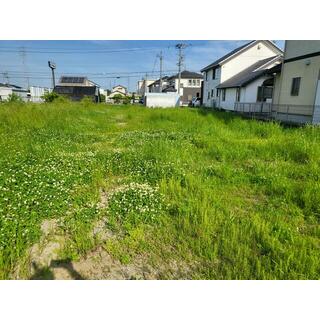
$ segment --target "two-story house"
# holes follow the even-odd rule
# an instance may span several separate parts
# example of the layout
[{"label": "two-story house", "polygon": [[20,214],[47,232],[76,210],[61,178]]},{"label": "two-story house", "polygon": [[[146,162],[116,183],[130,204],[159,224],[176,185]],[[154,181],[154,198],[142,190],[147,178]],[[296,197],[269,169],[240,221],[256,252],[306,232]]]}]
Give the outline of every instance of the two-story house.
[{"label": "two-story house", "polygon": [[[272,41],[266,40],[253,40],[240,47],[237,48],[212,63],[201,70],[204,76],[203,95],[203,104],[207,107],[215,107],[227,110],[234,110],[234,102],[240,101],[241,93],[241,89],[250,83],[252,84],[252,81],[247,82],[246,79],[249,78],[256,80],[257,75],[263,75],[262,68],[270,68],[280,62],[280,58],[282,54],[282,50],[275,45]],[[261,82],[256,82],[254,87],[250,88],[249,92],[254,92],[254,95],[248,93],[247,97],[255,101],[249,102],[256,102],[259,96],[257,87],[261,86]],[[245,92],[242,89],[242,100],[245,96]],[[227,80],[232,80],[228,85]],[[241,77],[237,78],[241,72]]]},{"label": "two-story house", "polygon": [[87,78],[83,76],[62,76],[58,84],[54,87],[53,91],[59,94],[67,97],[75,101],[79,101],[85,97],[89,97],[95,102],[100,102],[100,94],[99,90],[100,86]]},{"label": "two-story house", "polygon": [[[157,93],[162,92],[162,90],[166,88],[168,85],[168,76],[163,76],[161,80],[161,84],[160,81],[160,79],[158,79],[150,84],[148,86],[148,92],[153,93]],[[161,90],[160,88],[161,85]]]},{"label": "two-story house", "polygon": [[[180,105],[188,105],[192,100],[192,98],[197,97],[201,98],[201,89],[203,78],[203,74],[198,73],[185,70],[181,72],[180,81]],[[167,80],[168,83],[166,88],[163,89],[163,92],[178,92],[179,80],[179,74],[169,77]]]}]

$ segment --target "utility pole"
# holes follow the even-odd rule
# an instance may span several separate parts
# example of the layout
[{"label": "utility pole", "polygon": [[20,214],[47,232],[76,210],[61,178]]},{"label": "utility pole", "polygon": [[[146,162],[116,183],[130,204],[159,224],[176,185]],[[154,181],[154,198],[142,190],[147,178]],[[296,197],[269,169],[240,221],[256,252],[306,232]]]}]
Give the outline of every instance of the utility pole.
[{"label": "utility pole", "polygon": [[145,96],[147,92],[147,87],[148,89],[147,84],[147,76],[148,76],[146,72],[145,79]]},{"label": "utility pole", "polygon": [[181,74],[181,68],[183,64],[184,57],[183,55],[183,51],[188,45],[183,43],[179,43],[175,46],[177,50],[178,48],[178,62],[177,64],[179,69],[178,74],[178,94],[180,98],[180,92]]},{"label": "utility pole", "polygon": [[8,84],[10,83],[9,76],[8,72],[7,71],[3,73],[3,78],[5,83]]},{"label": "utility pole", "polygon": [[21,46],[19,51],[22,58],[23,72],[26,73],[27,86],[27,90],[28,89],[30,85],[29,81],[28,68],[27,70],[26,59],[26,55],[25,48]]},{"label": "utility pole", "polygon": [[56,64],[54,62],[50,61],[48,61],[48,65],[52,72],[52,80],[53,90],[55,87],[55,76],[54,71],[56,68]]},{"label": "utility pole", "polygon": [[163,58],[162,51],[160,51],[160,55],[158,56],[160,60],[160,87],[159,91],[161,94],[162,90],[162,68]]}]

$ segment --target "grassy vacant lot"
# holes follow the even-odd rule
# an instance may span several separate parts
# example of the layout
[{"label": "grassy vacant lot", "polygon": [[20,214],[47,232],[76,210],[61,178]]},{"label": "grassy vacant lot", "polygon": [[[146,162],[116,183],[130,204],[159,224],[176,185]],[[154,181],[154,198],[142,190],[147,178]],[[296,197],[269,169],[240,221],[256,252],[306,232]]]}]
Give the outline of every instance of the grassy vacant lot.
[{"label": "grassy vacant lot", "polygon": [[231,114],[187,109],[149,109],[133,106],[109,106],[84,103],[57,103],[38,105],[1,104],[0,110],[0,278],[79,278],[238,279],[320,279],[320,265],[320,127],[285,128],[275,123],[267,123],[245,120]]}]

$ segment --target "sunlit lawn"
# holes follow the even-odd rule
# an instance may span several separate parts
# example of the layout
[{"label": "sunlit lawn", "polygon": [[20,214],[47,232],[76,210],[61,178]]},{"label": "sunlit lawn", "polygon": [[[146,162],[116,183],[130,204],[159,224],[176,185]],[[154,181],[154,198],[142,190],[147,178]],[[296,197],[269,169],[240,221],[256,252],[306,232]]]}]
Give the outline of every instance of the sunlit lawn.
[{"label": "sunlit lawn", "polygon": [[[320,197],[320,127],[284,128],[278,124],[245,120],[229,113],[206,111],[198,109],[148,109],[137,106],[111,106],[82,103],[55,103],[38,105],[0,104],[0,278],[30,278],[30,248],[42,238],[41,225],[45,220],[54,219],[58,221],[60,233],[65,240],[59,254],[62,259],[76,260],[99,247],[106,251],[116,260],[128,265],[143,255],[147,264],[158,268],[173,262],[185,266],[182,278],[207,279],[318,279],[320,275],[320,243],[319,239]],[[115,236],[107,238],[94,237],[92,230],[97,221],[104,221],[103,227]],[[157,278],[180,278],[164,267]]]}]

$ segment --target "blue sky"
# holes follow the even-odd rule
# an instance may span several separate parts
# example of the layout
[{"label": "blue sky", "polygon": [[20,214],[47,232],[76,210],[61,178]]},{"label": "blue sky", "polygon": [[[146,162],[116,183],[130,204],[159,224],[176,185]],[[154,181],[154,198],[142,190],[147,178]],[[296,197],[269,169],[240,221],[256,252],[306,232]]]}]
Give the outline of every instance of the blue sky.
[{"label": "blue sky", "polygon": [[[32,85],[51,86],[51,72],[48,66],[48,60],[52,60],[57,64],[56,75],[57,80],[62,74],[79,75],[86,75],[90,79],[94,81],[104,88],[109,88],[117,83],[129,87],[129,91],[135,91],[137,82],[145,76],[145,72],[149,73],[148,78],[159,78],[159,60],[157,56],[162,49],[163,55],[163,65],[164,75],[169,75],[177,72],[177,51],[174,46],[180,41],[148,40],[130,41],[126,40],[116,41],[66,41],[0,41],[0,82],[6,81],[8,75],[10,83],[27,87],[28,83]],[[189,45],[185,50],[185,62],[184,69],[199,72],[201,68],[209,64],[221,56],[243,44],[249,40],[222,41],[208,40],[182,41]],[[277,45],[283,49],[285,41],[276,41]]]}]

